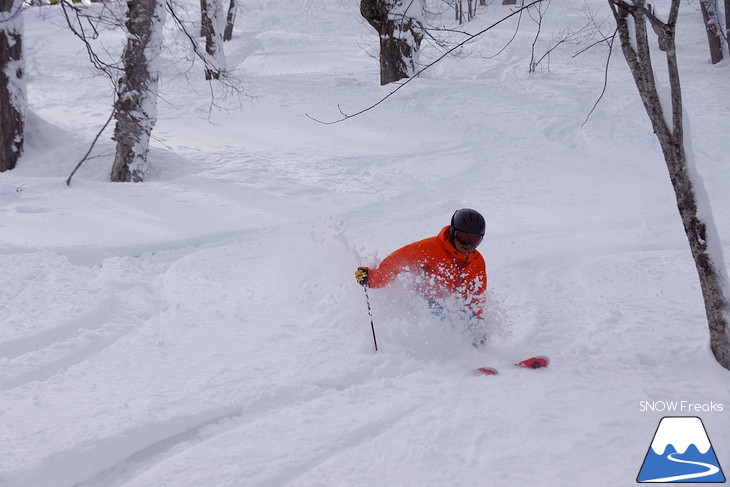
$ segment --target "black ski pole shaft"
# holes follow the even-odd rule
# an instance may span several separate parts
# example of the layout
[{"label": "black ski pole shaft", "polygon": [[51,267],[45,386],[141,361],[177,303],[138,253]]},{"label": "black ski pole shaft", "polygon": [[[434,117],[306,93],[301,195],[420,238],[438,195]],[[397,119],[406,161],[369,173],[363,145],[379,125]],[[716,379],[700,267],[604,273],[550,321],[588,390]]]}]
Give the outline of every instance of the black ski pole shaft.
[{"label": "black ski pole shaft", "polygon": [[369,317],[370,315],[371,327],[375,349],[376,353],[378,351],[378,347],[375,333],[373,319],[369,297],[366,286],[363,286],[364,292],[365,292],[366,300],[368,311]]}]

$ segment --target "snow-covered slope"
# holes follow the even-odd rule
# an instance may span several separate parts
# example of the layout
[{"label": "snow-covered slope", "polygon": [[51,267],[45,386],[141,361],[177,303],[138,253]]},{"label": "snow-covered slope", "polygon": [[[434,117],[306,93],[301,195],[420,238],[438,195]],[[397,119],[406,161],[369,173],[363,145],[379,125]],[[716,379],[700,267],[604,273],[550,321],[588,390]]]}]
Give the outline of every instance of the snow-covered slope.
[{"label": "snow-covered slope", "polygon": [[[26,11],[27,82],[31,110],[28,149],[17,169],[0,175],[0,483],[3,487],[326,486],[622,485],[633,482],[663,412],[641,412],[640,401],[682,401],[725,404],[725,410],[700,413],[721,464],[730,464],[729,375],[712,358],[698,283],[659,148],[619,51],[612,56],[606,93],[586,124],[582,124],[602,90],[606,49],[597,47],[572,59],[579,46],[564,45],[534,75],[527,72],[536,23],[523,17],[516,40],[500,53],[515,31],[516,19],[496,28],[429,70],[378,107],[343,123],[323,126],[306,116],[329,121],[375,103],[393,88],[379,86],[376,35],[360,17],[357,0],[257,0],[245,3],[225,57],[246,90],[240,97],[216,87],[214,107],[199,64],[176,63],[173,54],[186,51],[183,36],[167,31],[170,46],[148,182],[135,185],[106,183],[114,147],[106,136],[68,188],[64,182],[107,117],[113,97],[108,79],[91,74],[83,45],[62,28],[61,14],[54,6]],[[401,245],[436,234],[459,206],[477,208],[487,218],[487,236],[481,247],[490,277],[490,346],[476,351],[464,335],[425,313],[398,287],[369,292],[380,351],[374,354],[365,297],[352,275],[356,265],[372,265]],[[728,63],[710,67],[698,6],[684,5],[680,21],[680,61],[696,159],[706,184],[726,253],[730,252],[730,174],[726,86]],[[538,45],[544,52],[554,32],[584,22],[583,2],[552,2]],[[494,1],[463,29],[475,32],[501,18],[511,8]],[[533,354],[550,355],[551,368],[537,371],[514,369],[509,364]],[[588,1],[606,35],[613,32],[604,1]],[[120,34],[104,29],[101,40],[113,53],[121,50]],[[487,365],[501,370],[497,377],[472,376],[469,369]],[[441,51],[428,44],[420,60],[434,59]]]}]

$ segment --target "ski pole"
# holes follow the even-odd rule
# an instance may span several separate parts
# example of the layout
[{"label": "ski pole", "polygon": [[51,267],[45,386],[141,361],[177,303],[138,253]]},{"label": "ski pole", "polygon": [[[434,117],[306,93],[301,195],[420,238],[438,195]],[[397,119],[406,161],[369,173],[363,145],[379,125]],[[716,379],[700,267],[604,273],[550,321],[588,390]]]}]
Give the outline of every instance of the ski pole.
[{"label": "ski pole", "polygon": [[371,327],[375,349],[376,353],[378,351],[378,347],[375,333],[373,319],[369,297],[367,290],[367,286],[363,286],[364,292],[365,292],[366,300],[368,311],[369,317],[370,315]]}]

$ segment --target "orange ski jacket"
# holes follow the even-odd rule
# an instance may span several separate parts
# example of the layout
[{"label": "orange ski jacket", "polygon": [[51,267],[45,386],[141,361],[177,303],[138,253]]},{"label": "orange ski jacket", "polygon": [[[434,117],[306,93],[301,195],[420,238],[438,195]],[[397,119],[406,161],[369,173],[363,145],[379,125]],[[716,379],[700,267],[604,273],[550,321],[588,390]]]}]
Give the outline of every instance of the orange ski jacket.
[{"label": "orange ski jacket", "polygon": [[381,288],[393,281],[400,273],[407,272],[416,276],[419,293],[429,301],[437,301],[455,294],[462,297],[465,305],[477,316],[481,317],[486,298],[487,277],[485,262],[478,250],[468,254],[458,252],[450,241],[450,226],[445,226],[438,235],[409,244],[393,252],[384,259],[377,268],[368,269],[368,284],[374,288]]}]

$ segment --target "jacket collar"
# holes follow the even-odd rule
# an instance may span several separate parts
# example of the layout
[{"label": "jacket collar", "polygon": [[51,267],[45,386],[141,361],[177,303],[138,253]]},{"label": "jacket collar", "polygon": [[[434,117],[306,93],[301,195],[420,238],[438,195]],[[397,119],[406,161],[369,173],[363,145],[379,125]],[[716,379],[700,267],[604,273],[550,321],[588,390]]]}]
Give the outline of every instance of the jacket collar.
[{"label": "jacket collar", "polygon": [[450,225],[448,225],[442,229],[438,236],[438,240],[441,246],[446,253],[456,259],[456,260],[465,262],[470,258],[470,254],[459,253],[451,242],[450,235]]}]

